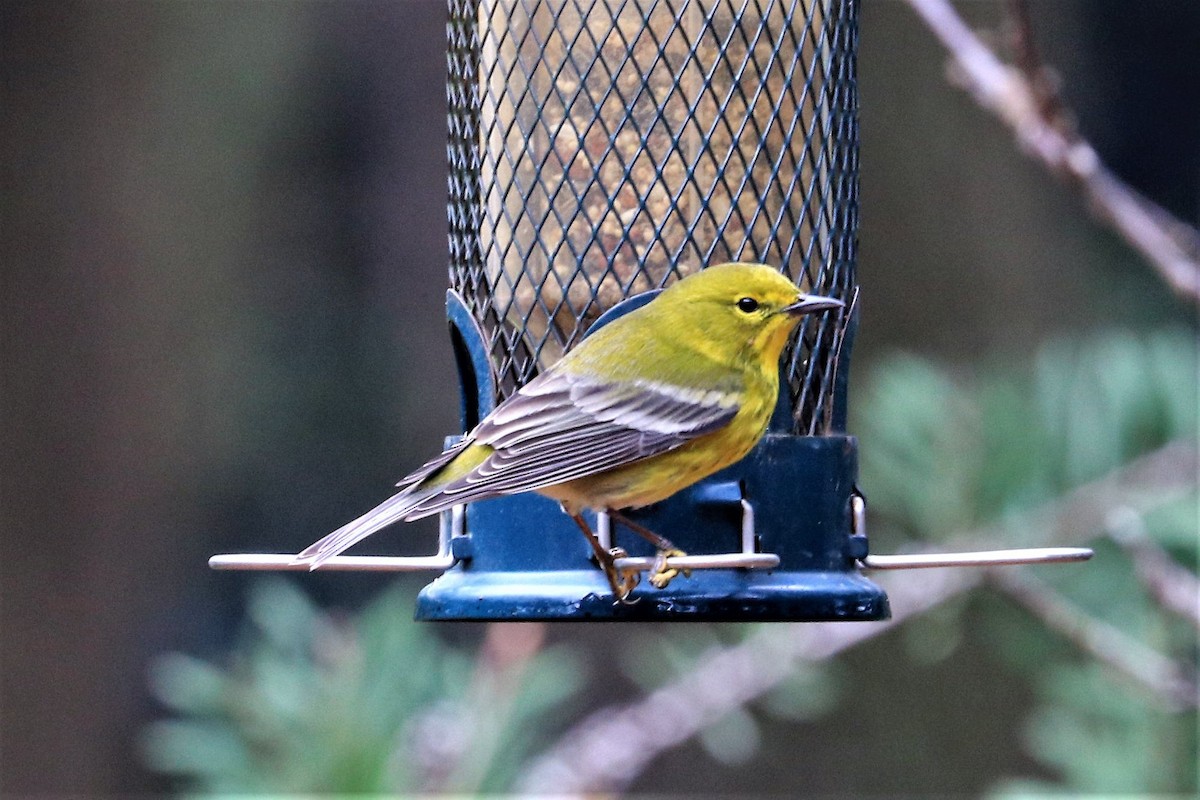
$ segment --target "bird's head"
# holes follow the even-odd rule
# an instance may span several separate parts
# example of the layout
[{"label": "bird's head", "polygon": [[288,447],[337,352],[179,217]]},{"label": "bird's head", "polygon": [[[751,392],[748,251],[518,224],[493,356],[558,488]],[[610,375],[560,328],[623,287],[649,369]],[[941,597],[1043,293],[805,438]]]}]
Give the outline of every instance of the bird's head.
[{"label": "bird's head", "polygon": [[713,266],[691,275],[668,288],[655,302],[671,308],[672,314],[680,324],[696,323],[703,332],[703,339],[716,347],[730,348],[730,355],[745,353],[746,348],[772,362],[777,361],[790,333],[805,314],[843,307],[843,303],[836,299],[803,293],[792,281],[773,268],[762,264],[730,263]]}]

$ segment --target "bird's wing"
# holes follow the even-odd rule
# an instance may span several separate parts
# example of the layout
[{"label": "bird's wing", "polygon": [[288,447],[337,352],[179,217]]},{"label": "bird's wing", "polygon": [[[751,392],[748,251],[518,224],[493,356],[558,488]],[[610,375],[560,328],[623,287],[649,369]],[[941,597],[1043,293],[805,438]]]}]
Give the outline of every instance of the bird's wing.
[{"label": "bird's wing", "polygon": [[[399,482],[401,491],[367,513],[327,535],[297,555],[295,563],[307,563],[313,569],[369,535],[397,521],[418,519],[463,503],[542,488],[603,471],[667,451],[727,424],[737,414],[739,394],[732,390],[693,390],[653,381],[606,382],[562,372],[546,372],[503,403],[465,438]],[[454,471],[454,458],[466,451],[476,452],[469,445],[481,445],[492,450],[477,466],[447,481],[439,476],[444,467]]]},{"label": "bird's wing", "polygon": [[465,502],[542,488],[594,474],[671,450],[693,439],[729,424],[738,411],[739,393],[727,390],[694,390],[651,380],[608,382],[566,372],[550,372],[535,380],[496,409],[470,435],[474,443],[491,447],[494,451],[470,472],[443,484],[414,504],[404,519],[414,519]]},{"label": "bird's wing", "polygon": [[429,460],[419,468],[402,479],[396,484],[397,488],[404,490],[414,487],[447,464],[473,441],[471,437],[467,436],[460,439],[437,456]]}]

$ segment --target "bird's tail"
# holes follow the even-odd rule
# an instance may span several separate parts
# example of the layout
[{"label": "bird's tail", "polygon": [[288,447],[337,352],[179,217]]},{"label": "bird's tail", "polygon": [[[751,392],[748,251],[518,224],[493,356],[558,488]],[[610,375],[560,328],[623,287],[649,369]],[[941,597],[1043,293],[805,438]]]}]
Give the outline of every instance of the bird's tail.
[{"label": "bird's tail", "polygon": [[429,484],[432,477],[472,443],[471,436],[466,436],[396,484],[402,490],[361,516],[332,532],[305,549],[293,559],[292,564],[308,564],[311,571],[368,536],[398,521],[408,521],[431,515],[453,504],[448,502],[424,508],[416,508],[438,493],[436,479],[432,488]]},{"label": "bird's tail", "polygon": [[310,570],[315,570],[325,562],[344,551],[368,536],[398,521],[416,518],[427,514],[413,512],[416,505],[428,497],[429,491],[413,487],[395,495],[364,514],[327,535],[306,548],[293,559],[293,564],[308,564]]}]

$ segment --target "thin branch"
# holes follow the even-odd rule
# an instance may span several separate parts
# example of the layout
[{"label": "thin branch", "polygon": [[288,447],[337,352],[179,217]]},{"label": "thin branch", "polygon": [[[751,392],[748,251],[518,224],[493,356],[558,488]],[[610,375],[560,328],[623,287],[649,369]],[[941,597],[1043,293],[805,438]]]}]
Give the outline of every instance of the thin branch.
[{"label": "thin branch", "polygon": [[1091,617],[1044,584],[1027,576],[1024,570],[989,570],[988,579],[991,584],[1032,613],[1049,628],[1059,633],[1092,657],[1146,688],[1170,711],[1180,711],[1198,706],[1197,687],[1186,675],[1181,665],[1107,623]]},{"label": "thin branch", "polygon": [[1058,75],[1046,66],[1037,45],[1027,0],[1009,0],[1009,17],[1011,24],[1011,37],[1015,64],[1021,71],[1036,101],[1039,116],[1069,137],[1075,135],[1072,116],[1067,110],[1060,92]]},{"label": "thin branch", "polygon": [[[995,115],[1015,134],[1020,147],[1055,175],[1078,188],[1094,215],[1118,233],[1130,246],[1139,251],[1177,295],[1200,305],[1200,233],[1119,179],[1102,162],[1092,145],[1061,123],[1066,118],[1061,102],[1047,103],[1045,82],[1030,83],[1029,69],[1036,75],[1046,75],[1032,49],[1025,50],[1026,70],[1004,64],[964,22],[948,0],[905,0],[951,55],[955,76],[980,106]],[[1031,42],[1026,16],[1026,42]]]},{"label": "thin branch", "polygon": [[1156,602],[1163,608],[1185,619],[1200,631],[1200,580],[1189,570],[1176,563],[1166,551],[1147,535],[1143,517],[1131,509],[1119,508],[1111,515],[1107,529],[1109,536],[1130,556],[1138,577]]},{"label": "thin branch", "polygon": [[[765,626],[736,646],[711,649],[676,680],[627,705],[606,707],[583,719],[525,769],[519,794],[550,792],[560,796],[602,791],[618,791],[630,785],[658,756],[688,740],[730,712],[763,696],[805,663],[821,661],[879,635],[981,584],[983,572],[965,569],[925,570],[919,579],[901,574],[882,575],[878,581],[889,594],[894,616],[884,623],[817,623]],[[1106,478],[1080,487],[1008,524],[1045,531],[1045,541],[1061,544],[1079,544],[1103,531],[1105,518],[1116,507],[1128,506],[1146,512],[1170,502],[1192,488],[1198,459],[1194,442],[1176,442],[1123,467]],[[952,539],[946,549],[970,549],[980,541],[1001,541],[1007,526],[994,526]]]},{"label": "thin branch", "polygon": [[882,581],[894,605],[893,619],[882,623],[834,623],[767,626],[734,647],[714,648],[701,656],[687,673],[632,704],[601,709],[580,722],[526,769],[518,794],[552,793],[561,796],[624,790],[661,754],[679,746],[732,711],[749,704],[788,678],[803,663],[821,661],[874,637],[970,588],[978,582],[969,572],[949,570],[906,586],[898,581]]},{"label": "thin branch", "polygon": [[511,725],[522,683],[544,643],[546,623],[489,623],[465,692],[456,700],[443,700],[419,714],[411,724],[410,751],[418,768],[422,791],[429,793],[453,793],[466,796],[478,794],[487,775],[506,742],[505,729]]}]

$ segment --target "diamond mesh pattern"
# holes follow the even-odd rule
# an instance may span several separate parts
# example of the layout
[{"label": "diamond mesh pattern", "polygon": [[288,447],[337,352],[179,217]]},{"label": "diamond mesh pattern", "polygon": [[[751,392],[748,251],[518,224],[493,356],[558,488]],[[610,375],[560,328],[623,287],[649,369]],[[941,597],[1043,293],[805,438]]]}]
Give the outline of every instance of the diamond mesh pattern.
[{"label": "diamond mesh pattern", "polygon": [[[856,0],[450,0],[449,45],[451,283],[466,299],[490,340],[501,400],[559,357],[603,311],[630,295],[666,284],[702,266],[731,260],[761,261],[778,266],[808,290],[847,299],[852,287],[857,223]],[[838,319],[807,317],[786,360],[796,433],[823,433],[832,399]]]}]

